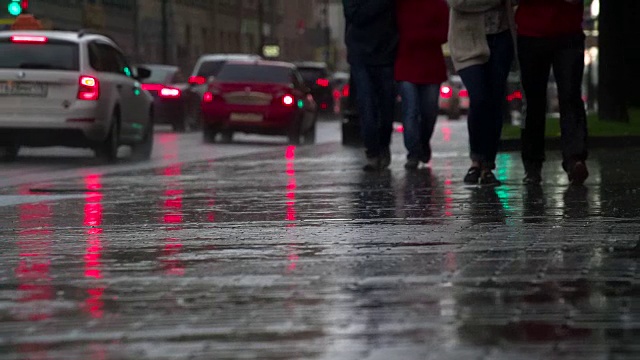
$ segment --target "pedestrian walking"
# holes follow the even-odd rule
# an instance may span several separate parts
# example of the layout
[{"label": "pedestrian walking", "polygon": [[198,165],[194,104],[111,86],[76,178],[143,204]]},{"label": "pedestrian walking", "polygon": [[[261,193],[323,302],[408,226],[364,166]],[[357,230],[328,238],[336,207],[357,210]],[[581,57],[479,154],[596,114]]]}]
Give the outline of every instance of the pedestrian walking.
[{"label": "pedestrian walking", "polygon": [[393,128],[394,112],[396,93],[394,77],[394,68],[398,39],[394,0],[343,0],[344,12],[346,23],[345,41],[348,52],[347,56],[351,69],[352,82],[355,88],[355,98],[361,123],[361,130],[367,159],[364,171],[370,171],[380,170],[388,167],[391,161],[390,147]]},{"label": "pedestrian walking", "polygon": [[552,67],[557,86],[560,111],[560,122],[563,160],[562,165],[567,174],[571,184],[583,184],[589,175],[585,161],[588,154],[586,112],[581,93],[584,64],[585,35],[582,28],[584,8],[583,0],[521,0],[516,13],[516,21],[518,25],[518,46],[523,88],[527,99],[526,117],[521,134],[522,146],[522,159],[525,169],[524,184],[540,184],[542,165],[545,159],[545,129],[547,106],[547,91],[549,75]]},{"label": "pedestrian walking", "polygon": [[470,103],[468,122],[471,166],[464,178],[465,184],[475,184],[499,186],[500,182],[495,176],[493,172],[501,135],[504,112],[504,104],[506,93],[506,81],[514,59],[515,43],[515,24],[513,16],[513,5],[511,0],[447,0],[450,6],[449,44],[454,67],[462,79],[468,91]]},{"label": "pedestrian walking", "polygon": [[430,162],[432,154],[430,143],[438,115],[438,100],[441,83],[447,79],[447,69],[441,45],[447,42],[449,16],[448,7],[445,0],[396,0],[396,10],[399,38],[399,43],[395,66],[395,79],[398,83],[400,94],[402,98],[402,118],[404,129],[404,143],[408,153],[405,168],[410,170],[418,167],[420,163],[426,164]]}]

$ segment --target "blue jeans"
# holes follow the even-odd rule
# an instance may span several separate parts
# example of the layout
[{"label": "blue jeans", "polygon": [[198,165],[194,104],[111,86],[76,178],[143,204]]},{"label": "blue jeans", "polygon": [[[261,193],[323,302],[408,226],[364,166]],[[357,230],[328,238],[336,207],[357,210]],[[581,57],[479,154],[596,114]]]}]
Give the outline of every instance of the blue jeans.
[{"label": "blue jeans", "polygon": [[399,82],[399,88],[402,99],[402,117],[404,129],[404,140],[405,146],[408,152],[407,158],[419,160],[425,162],[429,162],[431,158],[431,153],[430,140],[433,134],[438,114],[438,100],[440,88],[440,84],[416,84],[409,82]]},{"label": "blue jeans", "polygon": [[468,127],[471,159],[478,162],[484,167],[491,169],[495,168],[495,161],[498,150],[502,129],[504,112],[504,105],[506,93],[506,82],[514,56],[514,46],[510,31],[505,31],[498,34],[487,35],[487,41],[490,49],[491,55],[487,63],[471,66],[458,71],[469,94],[470,105],[467,123]]},{"label": "blue jeans", "polygon": [[371,158],[380,156],[389,151],[393,126],[396,92],[393,66],[376,66],[352,65],[351,70],[352,81],[355,88],[355,94],[361,125],[361,131],[367,157]]}]

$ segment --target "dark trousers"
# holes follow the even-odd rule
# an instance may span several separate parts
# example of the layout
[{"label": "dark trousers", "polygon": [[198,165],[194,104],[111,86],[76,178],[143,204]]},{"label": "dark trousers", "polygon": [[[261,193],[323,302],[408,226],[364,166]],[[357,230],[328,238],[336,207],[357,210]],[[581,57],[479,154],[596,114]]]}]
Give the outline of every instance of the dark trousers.
[{"label": "dark trousers", "polygon": [[374,66],[352,65],[351,74],[356,90],[356,101],[361,124],[362,135],[367,157],[378,157],[389,150],[393,128],[395,100],[397,95],[394,77],[394,66]]},{"label": "dark trousers", "polygon": [[581,95],[581,88],[584,65],[584,52],[585,46],[583,33],[574,35],[550,38],[540,38],[520,36],[518,40],[518,45],[523,87],[527,101],[525,123],[521,134],[522,144],[522,158],[525,168],[541,166],[545,158],[545,128],[547,104],[547,96],[548,80],[552,67],[557,85],[558,100],[560,108],[560,120],[563,161],[563,167],[567,170],[577,161],[584,161],[587,157],[587,129],[585,108]]},{"label": "dark trousers", "polygon": [[434,131],[438,114],[438,99],[440,91],[440,84],[416,84],[404,81],[399,83],[399,88],[402,99],[402,118],[404,129],[404,140],[405,146],[408,152],[407,158],[428,162],[431,158],[431,152],[430,141]]},{"label": "dark trousers", "polygon": [[475,65],[462,69],[458,72],[469,93],[470,106],[467,123],[468,127],[471,159],[480,163],[483,167],[491,169],[495,168],[495,161],[497,154],[502,130],[504,111],[504,105],[506,93],[506,82],[514,56],[514,47],[510,31],[505,31],[498,34],[487,35],[487,40],[491,54],[488,62],[480,65]]}]

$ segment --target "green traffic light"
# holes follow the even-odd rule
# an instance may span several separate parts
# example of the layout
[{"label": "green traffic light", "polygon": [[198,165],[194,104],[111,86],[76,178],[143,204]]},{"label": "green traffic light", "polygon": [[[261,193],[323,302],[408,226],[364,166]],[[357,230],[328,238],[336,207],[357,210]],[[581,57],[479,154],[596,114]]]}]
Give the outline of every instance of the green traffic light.
[{"label": "green traffic light", "polygon": [[20,4],[20,3],[11,1],[13,2],[9,3],[8,8],[7,8],[10,15],[15,16],[17,16],[21,14],[22,12],[22,8]]}]

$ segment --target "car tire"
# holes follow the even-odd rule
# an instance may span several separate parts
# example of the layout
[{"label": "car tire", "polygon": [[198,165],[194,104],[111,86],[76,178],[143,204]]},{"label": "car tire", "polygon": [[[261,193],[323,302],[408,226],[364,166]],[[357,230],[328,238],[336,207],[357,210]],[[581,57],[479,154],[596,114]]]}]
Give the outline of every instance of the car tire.
[{"label": "car tire", "polygon": [[233,131],[227,130],[221,132],[221,142],[224,143],[231,143],[233,140],[233,135],[234,135]]},{"label": "car tire", "polygon": [[119,114],[116,110],[112,116],[111,126],[108,134],[106,139],[100,144],[95,148],[96,156],[101,160],[110,163],[115,162],[117,159],[118,150],[119,146],[119,124],[120,118]]},{"label": "car tire", "polygon": [[0,161],[5,162],[12,162],[16,160],[20,149],[20,145],[11,144],[6,145],[0,146]]},{"label": "car tire", "polygon": [[217,134],[218,132],[211,126],[204,126],[203,129],[203,141],[208,144],[215,143]]},{"label": "car tire", "polygon": [[304,144],[311,145],[311,144],[315,144],[317,135],[317,118],[316,118],[313,123],[307,131],[305,132],[304,137]]},{"label": "car tire", "polygon": [[301,141],[301,125],[299,119],[295,119],[290,125],[287,132],[288,144],[291,145],[299,145]]},{"label": "car tire", "polygon": [[153,115],[151,115],[146,129],[143,138],[142,142],[139,143],[132,146],[132,151],[131,158],[135,161],[140,161],[149,160],[152,154],[154,141],[154,130]]}]

